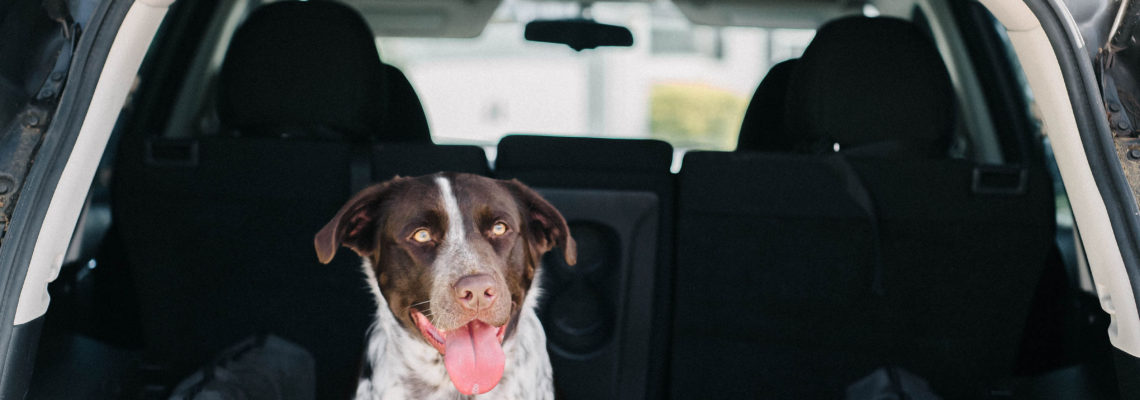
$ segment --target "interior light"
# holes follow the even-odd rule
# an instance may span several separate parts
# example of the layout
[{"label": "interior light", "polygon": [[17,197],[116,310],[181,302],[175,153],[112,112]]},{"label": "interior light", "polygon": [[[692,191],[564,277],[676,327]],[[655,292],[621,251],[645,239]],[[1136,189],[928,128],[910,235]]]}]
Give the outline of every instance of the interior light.
[{"label": "interior light", "polygon": [[880,15],[880,11],[874,5],[870,4],[863,4],[863,12],[864,16],[869,17],[877,17]]}]

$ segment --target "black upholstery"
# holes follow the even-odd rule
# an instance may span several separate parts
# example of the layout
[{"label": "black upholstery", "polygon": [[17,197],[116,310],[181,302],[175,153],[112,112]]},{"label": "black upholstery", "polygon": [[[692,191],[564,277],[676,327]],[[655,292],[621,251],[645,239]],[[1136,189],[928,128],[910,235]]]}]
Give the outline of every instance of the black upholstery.
[{"label": "black upholstery", "polygon": [[236,31],[227,52],[219,77],[219,114],[224,125],[242,130],[245,136],[278,136],[278,131],[262,129],[287,127],[308,128],[318,126],[343,136],[330,139],[363,140],[379,130],[385,101],[384,72],[371,31],[361,16],[349,7],[333,2],[277,2],[258,8]]},{"label": "black upholstery", "polygon": [[677,236],[678,250],[670,382],[672,398],[740,398],[807,399],[842,398],[842,387],[874,370],[877,349],[887,346],[878,331],[876,302],[870,290],[873,266],[872,227],[859,205],[848,195],[840,174],[829,164],[811,156],[750,152],[693,152],[686,154],[679,178]]},{"label": "black upholstery", "polygon": [[[882,363],[904,367],[929,381],[936,392],[951,398],[977,396],[1011,373],[1035,288],[1054,237],[1051,186],[1042,164],[990,167],[945,158],[955,120],[954,98],[948,73],[929,37],[911,23],[893,18],[846,18],[823,26],[804,54],[790,84],[787,123],[826,145],[832,141],[839,144],[839,155],[821,155],[827,158],[841,157],[849,178],[835,185],[858,186],[869,195],[882,259],[876,267],[880,276],[885,328],[894,344],[882,356]],[[992,176],[1005,183],[989,183]]]},{"label": "black upholstery", "polygon": [[847,386],[879,367],[898,366],[922,378],[943,398],[976,398],[1011,374],[1028,309],[1052,239],[1053,219],[1051,188],[1042,165],[984,166],[945,157],[954,119],[949,78],[931,41],[908,23],[894,18],[856,18],[839,19],[822,27],[794,69],[789,87],[785,127],[814,145],[807,154],[697,152],[686,155],[679,180],[677,281],[671,385],[672,397],[840,398]]},{"label": "black upholstery", "polygon": [[114,217],[120,226],[138,290],[148,362],[163,367],[172,379],[184,377],[225,348],[252,334],[273,333],[305,347],[316,359],[319,398],[345,398],[351,391],[363,349],[364,334],[373,313],[371,296],[363,285],[358,259],[343,255],[326,266],[316,260],[311,238],[349,197],[351,146],[341,143],[281,140],[274,138],[206,138],[187,143],[186,153],[196,153],[194,158],[168,158],[155,151],[161,139],[124,138],[116,172]]},{"label": "black upholstery", "polygon": [[388,98],[382,131],[383,140],[389,142],[431,143],[431,139],[427,119],[422,105],[413,87],[404,74],[397,68],[385,63],[384,68]]},{"label": "black upholstery", "polygon": [[[125,133],[116,161],[114,219],[122,234],[139,296],[148,363],[162,369],[168,385],[215,357],[215,353],[254,333],[272,333],[305,347],[316,359],[317,398],[348,398],[354,390],[364,348],[364,335],[376,312],[356,255],[345,251],[328,265],[318,263],[311,238],[353,194],[354,185],[390,178],[393,173],[414,174],[450,170],[487,173],[487,160],[478,146],[431,146],[418,102],[408,85],[396,88],[404,130],[393,134],[384,130],[384,72],[370,32],[359,15],[343,4],[331,2],[276,2],[256,9],[236,33],[223,65],[218,96],[222,122],[233,135],[176,140],[150,136],[149,132]],[[411,131],[427,144],[384,143],[390,137],[403,142]]]},{"label": "black upholstery", "polygon": [[548,255],[544,261],[543,295],[539,314],[545,326],[557,392],[565,399],[612,399],[661,398],[666,370],[672,253],[674,179],[670,172],[673,151],[670,145],[662,141],[527,136],[507,136],[499,142],[495,173],[500,178],[515,178],[535,188],[563,213],[578,244],[578,265],[569,268],[560,258]]},{"label": "black upholstery", "polygon": [[741,126],[736,151],[771,151],[775,152],[795,150],[803,136],[784,129],[784,115],[789,81],[798,59],[788,59],[771,67],[757,88],[746,110]]},{"label": "black upholstery", "polygon": [[806,141],[822,142],[829,151],[831,143],[837,143],[844,149],[888,141],[909,149],[898,153],[919,156],[944,156],[954,124],[955,104],[949,76],[939,54],[930,39],[911,23],[895,18],[848,17],[831,22],[820,28],[813,40],[805,50],[790,79],[784,127],[803,136]]},{"label": "black upholstery", "polygon": [[943,398],[974,398],[1013,374],[1021,336],[1036,334],[1023,329],[1054,238],[1054,214],[1051,184],[1043,166],[1035,165],[1008,170],[1011,177],[1025,174],[1025,193],[990,193],[974,175],[984,169],[962,160],[920,160],[900,158],[851,157],[850,165],[874,198],[884,256],[884,298],[894,338],[885,359],[926,379]]},{"label": "black upholstery", "polygon": [[416,143],[384,143],[373,146],[371,153],[372,178],[376,181],[383,181],[398,176],[417,176],[444,171],[469,173],[483,175],[490,175],[489,165],[484,151],[481,147],[461,145],[439,145]]},{"label": "black upholstery", "polygon": [[[498,154],[496,158],[496,170],[503,170],[523,172],[535,171],[534,175],[540,175],[536,170],[554,170],[568,172],[585,172],[594,171],[624,174],[645,173],[660,173],[669,169],[673,155],[671,146],[665,142],[654,140],[634,140],[521,135],[510,135],[503,138],[498,145]],[[638,186],[634,181],[617,185]],[[590,185],[589,180],[583,180],[581,184]]]}]

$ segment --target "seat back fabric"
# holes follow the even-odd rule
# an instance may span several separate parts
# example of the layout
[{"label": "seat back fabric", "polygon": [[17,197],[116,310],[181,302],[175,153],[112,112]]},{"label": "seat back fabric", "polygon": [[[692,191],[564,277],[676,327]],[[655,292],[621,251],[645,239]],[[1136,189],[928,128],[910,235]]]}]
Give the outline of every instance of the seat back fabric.
[{"label": "seat back fabric", "polygon": [[352,194],[351,179],[358,159],[367,174],[368,144],[379,131],[379,109],[384,103],[383,70],[371,31],[361,17],[349,7],[334,2],[278,2],[256,8],[235,33],[219,74],[218,111],[228,135],[171,141],[142,132],[128,132],[119,147],[114,188],[114,220],[125,238],[125,250],[138,291],[147,362],[176,380],[212,358],[215,353],[253,334],[276,334],[307,349],[316,361],[317,398],[344,398],[351,394],[358,374],[365,334],[375,309],[363,280],[364,276],[355,257],[342,257],[326,267],[318,262],[312,247],[312,237]]},{"label": "seat back fabric", "polygon": [[667,321],[670,293],[673,192],[673,178],[669,171],[673,153],[671,146],[662,141],[526,136],[507,136],[499,143],[495,174],[500,178],[517,179],[535,188],[563,213],[578,244],[578,264],[570,267],[556,257],[545,257],[540,315],[546,330],[557,393],[568,399],[600,399],[661,398],[669,328]]},{"label": "seat back fabric", "polygon": [[[836,20],[821,28],[791,74],[784,125],[810,145],[797,154],[700,152],[687,154],[679,178],[677,286],[672,397],[708,396],[708,388],[716,388],[716,397],[841,398],[847,385],[881,367],[902,367],[929,382],[935,393],[950,398],[978,398],[997,381],[1011,375],[1030,301],[1052,237],[1053,219],[1050,186],[1042,165],[982,166],[946,157],[954,116],[950,79],[933,44],[908,22],[890,18],[852,18]],[[990,191],[979,177],[995,168],[1018,184]],[[685,365],[716,365],[698,371]]]}]

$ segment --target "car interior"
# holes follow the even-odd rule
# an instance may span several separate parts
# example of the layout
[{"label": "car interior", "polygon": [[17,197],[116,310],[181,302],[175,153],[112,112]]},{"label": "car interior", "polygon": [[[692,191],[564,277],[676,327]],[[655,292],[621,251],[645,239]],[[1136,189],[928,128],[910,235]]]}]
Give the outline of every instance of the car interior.
[{"label": "car interior", "polygon": [[[62,272],[53,284],[29,398],[167,398],[185,378],[220,362],[227,349],[251,337],[273,335],[302,347],[315,361],[315,399],[351,398],[375,307],[355,253],[343,249],[328,266],[319,264],[312,237],[356,191],[390,178],[453,171],[521,181],[536,189],[563,213],[578,244],[578,264],[571,266],[552,254],[545,257],[540,308],[559,399],[703,398],[870,399],[890,393],[918,399],[1118,399],[1106,316],[1100,309],[1056,166],[1004,29],[982,4],[972,0],[758,1],[655,0],[599,3],[523,0],[425,1],[423,8],[392,0],[310,1],[203,0],[175,2],[144,62],[96,176]],[[583,50],[523,40],[523,24],[545,18],[587,18],[630,27],[633,44]],[[644,89],[634,102],[621,100],[630,87]],[[740,50],[734,43],[764,43],[765,49]],[[703,54],[700,60],[683,59],[683,50]],[[665,60],[658,64],[637,64],[638,57]]]}]

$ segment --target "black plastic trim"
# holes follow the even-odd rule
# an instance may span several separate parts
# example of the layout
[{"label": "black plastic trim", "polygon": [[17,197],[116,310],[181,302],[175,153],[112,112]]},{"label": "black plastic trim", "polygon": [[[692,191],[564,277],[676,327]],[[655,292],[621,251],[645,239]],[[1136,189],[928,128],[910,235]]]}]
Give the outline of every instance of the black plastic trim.
[{"label": "black plastic trim", "polygon": [[1112,351],[1113,365],[1116,371],[1116,376],[1121,394],[1121,399],[1136,400],[1140,400],[1140,359],[1122,351],[1114,348]]},{"label": "black plastic trim", "polygon": [[199,156],[199,146],[197,140],[189,139],[164,139],[153,137],[147,137],[144,149],[144,164],[151,166],[192,167],[198,166]]},{"label": "black plastic trim", "polygon": [[16,346],[4,354],[4,358],[0,360],[5,366],[13,366],[17,368],[5,369],[0,379],[0,398],[7,399],[23,399],[30,388],[33,372],[37,349],[37,344],[46,318],[42,316],[27,323],[12,327],[9,336],[9,342],[14,343],[24,343],[29,344],[24,346]]},{"label": "black plastic trim", "polygon": [[108,53],[120,26],[133,1],[129,0],[107,0],[99,4],[80,42],[72,63],[69,78],[55,116],[26,179],[20,198],[13,211],[11,224],[0,257],[0,306],[0,359],[5,363],[0,365],[0,398],[24,398],[35,358],[26,356],[34,353],[38,339],[38,328],[34,326],[42,323],[14,325],[15,314],[34,246],[56,186],[76,141],[79,127],[85,116]]},{"label": "black plastic trim", "polygon": [[1015,166],[995,165],[979,165],[974,168],[972,176],[972,192],[976,194],[989,195],[1009,195],[1013,196],[1025,194],[1027,190],[1029,178],[1028,169]]},{"label": "black plastic trim", "polygon": [[[539,314],[545,325],[552,366],[558,370],[569,371],[580,378],[587,377],[597,384],[589,387],[568,387],[556,377],[556,391],[570,398],[605,398],[645,399],[654,376],[646,361],[652,358],[654,311],[659,305],[654,302],[659,262],[658,255],[661,198],[649,191],[554,188],[537,185],[536,190],[558,208],[572,226],[594,225],[602,232],[611,234],[614,253],[590,263],[579,254],[579,264],[570,267],[561,262],[556,255],[548,254],[542,266],[544,294],[540,297]],[[614,306],[613,313],[605,317],[597,333],[568,334],[567,330],[558,328],[556,310],[549,307],[572,286],[575,281],[597,290],[598,300]],[[572,337],[588,339],[588,345],[559,342]],[[614,286],[599,285],[604,281]]]},{"label": "black plastic trim", "polygon": [[1079,38],[1070,34],[1071,30],[1079,30],[1079,26],[1066,26],[1062,6],[1055,0],[1025,0],[1027,4],[1037,17],[1057,56],[1072,105],[1078,128],[1094,179],[1104,202],[1134,294],[1140,293],[1140,262],[1137,257],[1136,243],[1140,237],[1140,212],[1132,195],[1130,187],[1121,170],[1112,141],[1112,132],[1109,127],[1093,65]]}]

